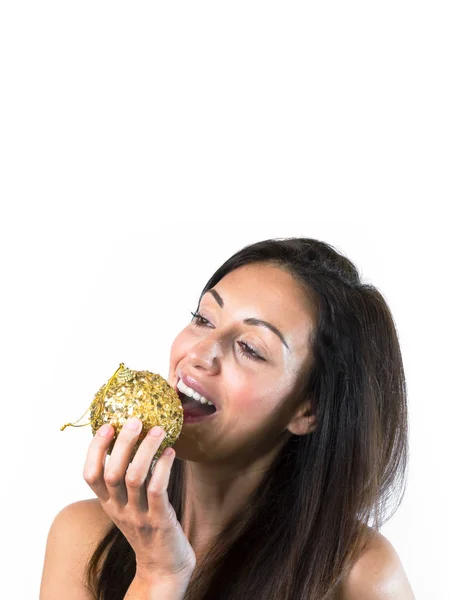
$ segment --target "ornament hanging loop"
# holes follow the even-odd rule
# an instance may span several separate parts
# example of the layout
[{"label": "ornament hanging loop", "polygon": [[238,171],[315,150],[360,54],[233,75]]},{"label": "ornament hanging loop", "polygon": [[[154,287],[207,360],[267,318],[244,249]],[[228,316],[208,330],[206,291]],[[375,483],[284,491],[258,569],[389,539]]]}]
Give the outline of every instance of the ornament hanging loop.
[{"label": "ornament hanging loop", "polygon": [[[95,408],[96,416],[100,414],[104,407],[104,401],[106,393],[116,375],[119,382],[123,383],[132,379],[134,376],[133,372],[124,365],[124,363],[120,363],[118,368],[113,375],[108,381],[105,387],[104,391],[100,400],[97,400]],[[79,425],[76,424],[82,419],[93,406],[95,399],[94,400],[83,415],[74,423],[68,423],[62,426],[60,429],[62,432],[67,426],[77,427],[81,427],[86,426],[91,424],[92,419],[87,423]]]}]

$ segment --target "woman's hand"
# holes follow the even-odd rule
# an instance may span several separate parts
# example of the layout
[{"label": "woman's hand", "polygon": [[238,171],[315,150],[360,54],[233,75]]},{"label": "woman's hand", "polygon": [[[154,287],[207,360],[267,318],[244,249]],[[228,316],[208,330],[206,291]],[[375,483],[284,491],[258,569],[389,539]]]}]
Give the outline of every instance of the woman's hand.
[{"label": "woman's hand", "polygon": [[168,500],[167,487],[175,453],[172,448],[167,448],[158,460],[151,476],[150,471],[153,458],[165,435],[164,431],[158,427],[152,428],[141,443],[131,464],[130,457],[142,427],[142,421],[133,417],[127,421],[117,438],[105,469],[105,457],[113,436],[114,428],[108,424],[102,426],[97,432],[90,444],[83,473],[83,477],[99,499],[104,511],[122,532],[135,552],[136,558],[136,575],[144,579],[151,580],[190,579],[196,563],[195,554],[177,519],[175,511]]}]

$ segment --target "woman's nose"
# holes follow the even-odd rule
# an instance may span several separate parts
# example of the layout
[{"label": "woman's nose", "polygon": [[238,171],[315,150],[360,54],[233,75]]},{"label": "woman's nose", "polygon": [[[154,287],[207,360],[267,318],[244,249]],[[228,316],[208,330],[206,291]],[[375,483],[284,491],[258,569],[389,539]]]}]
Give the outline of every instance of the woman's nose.
[{"label": "woman's nose", "polygon": [[187,354],[191,364],[195,367],[200,367],[208,370],[217,369],[219,365],[220,345],[218,340],[210,339],[204,339],[193,346]]}]

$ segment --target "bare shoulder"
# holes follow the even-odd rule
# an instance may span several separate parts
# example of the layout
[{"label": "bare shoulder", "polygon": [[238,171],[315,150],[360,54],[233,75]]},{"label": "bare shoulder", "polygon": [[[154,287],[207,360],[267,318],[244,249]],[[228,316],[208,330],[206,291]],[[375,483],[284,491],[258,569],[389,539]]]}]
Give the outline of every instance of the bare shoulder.
[{"label": "bare shoulder", "polygon": [[111,524],[111,520],[104,511],[98,498],[92,498],[77,501],[64,507],[60,512],[59,515],[65,513],[69,518],[79,522],[90,530],[95,539],[97,535],[103,535],[105,529]]},{"label": "bare shoulder", "polygon": [[388,539],[379,532],[375,532],[374,536],[366,549],[343,582],[336,600],[385,600],[416,600],[400,559],[395,549]]},{"label": "bare shoulder", "polygon": [[90,555],[105,534],[111,523],[111,521],[104,511],[99,500],[96,498],[77,501],[66,506],[55,517],[52,527],[59,525],[59,529],[65,533],[72,547],[74,545],[79,549],[82,554]]},{"label": "bare shoulder", "polygon": [[93,552],[111,524],[111,521],[102,508],[98,499],[87,499],[75,502],[64,507],[55,517],[51,525],[48,535],[41,581],[40,600],[56,597],[73,598],[80,600],[91,600],[92,597],[86,588],[85,575],[87,565]]}]

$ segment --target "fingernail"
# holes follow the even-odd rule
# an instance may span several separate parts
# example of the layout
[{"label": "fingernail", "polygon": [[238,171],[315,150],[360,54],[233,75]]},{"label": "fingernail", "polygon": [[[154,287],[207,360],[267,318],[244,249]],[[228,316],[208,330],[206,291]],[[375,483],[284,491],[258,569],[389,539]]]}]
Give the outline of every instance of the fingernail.
[{"label": "fingernail", "polygon": [[151,435],[156,437],[160,435],[162,432],[163,431],[161,427],[157,426],[156,426],[152,428],[150,432]]},{"label": "fingernail", "polygon": [[98,433],[99,436],[105,436],[109,434],[110,428],[109,424],[104,424],[99,428]]},{"label": "fingernail", "polygon": [[136,417],[132,417],[126,422],[125,427],[130,430],[136,430],[138,429],[140,425],[140,421]]}]

